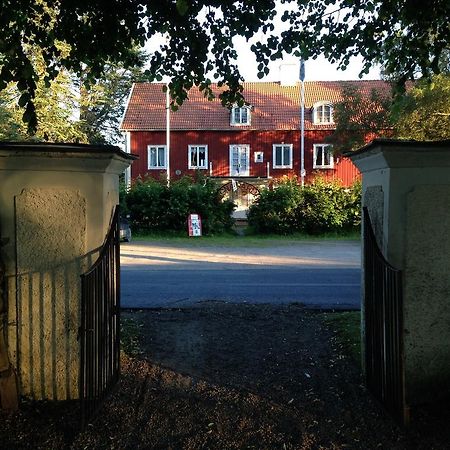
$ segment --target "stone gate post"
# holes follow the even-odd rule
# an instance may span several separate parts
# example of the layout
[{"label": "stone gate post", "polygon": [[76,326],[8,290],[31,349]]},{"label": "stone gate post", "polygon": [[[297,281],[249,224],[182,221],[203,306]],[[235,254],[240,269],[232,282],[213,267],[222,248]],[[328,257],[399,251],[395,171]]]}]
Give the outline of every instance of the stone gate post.
[{"label": "stone gate post", "polygon": [[[403,271],[403,287],[404,327],[403,331],[406,403],[410,405],[431,401],[436,398],[450,393],[450,140],[424,143],[420,142],[377,139],[362,149],[351,154],[351,159],[362,173],[363,183],[362,204],[368,209],[379,246],[386,259],[394,266]],[[364,311],[364,291],[362,297],[362,307]]]},{"label": "stone gate post", "polygon": [[9,368],[17,377],[19,393],[37,399],[72,399],[78,397],[79,355],[78,333],[80,309],[80,275],[93,263],[108,230],[114,208],[118,204],[119,176],[136,157],[121,151],[118,147],[74,144],[0,143],[0,227],[3,244],[1,252],[5,266],[6,296],[3,325]]}]

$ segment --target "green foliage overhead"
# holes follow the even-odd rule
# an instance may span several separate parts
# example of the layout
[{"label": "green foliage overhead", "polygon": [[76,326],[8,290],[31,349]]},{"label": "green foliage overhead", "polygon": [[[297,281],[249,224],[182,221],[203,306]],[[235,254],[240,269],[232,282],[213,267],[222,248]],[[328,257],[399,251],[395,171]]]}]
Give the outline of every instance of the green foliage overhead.
[{"label": "green foliage overhead", "polygon": [[302,187],[297,184],[297,179],[284,179],[273,190],[267,189],[263,190],[257,202],[251,206],[248,215],[249,226],[258,233],[290,234],[296,232],[305,232],[309,234],[318,234],[326,232],[338,232],[351,230],[360,225],[360,209],[361,187],[360,182],[356,183],[350,188],[345,188],[336,182],[328,182],[318,176],[311,184]]},{"label": "green foliage overhead", "polygon": [[[26,45],[33,44],[41,49],[46,68],[45,82],[54,79],[62,68],[79,76],[85,73],[91,81],[101,78],[108,64],[123,63],[124,67],[134,67],[138,62],[134,49],[136,45],[143,46],[149,38],[160,35],[168,38],[162,50],[154,51],[150,56],[148,79],[160,80],[165,75],[171,76],[170,90],[175,106],[184,100],[190,87],[197,84],[207,97],[211,96],[209,73],[213,71],[218,81],[229,86],[220,97],[224,103],[242,102],[241,78],[235,63],[234,37],[239,35],[249,39],[256,36],[259,40],[252,47],[257,57],[259,76],[268,74],[268,60],[281,58],[284,51],[309,59],[323,54],[344,69],[352,56],[360,54],[364,59],[363,73],[375,62],[383,62],[388,73],[396,72],[403,81],[411,77],[419,70],[424,77],[440,71],[439,60],[442,53],[449,48],[450,37],[449,18],[450,5],[448,0],[431,0],[426,2],[397,0],[368,0],[363,2],[354,0],[325,1],[321,0],[284,0],[280,2],[287,8],[282,17],[288,28],[279,35],[274,35],[275,0],[220,1],[216,0],[170,0],[163,2],[136,0],[120,0],[96,2],[85,2],[77,0],[61,0],[54,2],[43,0],[4,0],[0,14],[0,91],[11,82],[17,82],[20,93],[19,104],[24,106],[24,118],[33,130],[37,125],[34,99],[37,87],[38,75],[25,49]],[[60,41],[70,46],[70,52],[62,57],[58,45]]]},{"label": "green foliage overhead", "polygon": [[139,179],[131,187],[128,193],[121,191],[121,211],[130,215],[133,231],[145,233],[160,232],[176,232],[187,231],[187,219],[189,214],[194,213],[201,214],[203,230],[205,235],[230,231],[234,223],[231,214],[235,206],[231,201],[222,201],[218,191],[218,186],[215,181],[199,175],[195,181],[189,177],[185,177],[168,185],[165,181],[158,181],[152,178],[148,178],[144,180]]},{"label": "green foliage overhead", "polygon": [[394,105],[393,114],[397,137],[405,139],[426,140],[433,140],[450,139],[450,74],[442,74],[432,77],[431,81],[427,80],[420,80],[399,102]]}]

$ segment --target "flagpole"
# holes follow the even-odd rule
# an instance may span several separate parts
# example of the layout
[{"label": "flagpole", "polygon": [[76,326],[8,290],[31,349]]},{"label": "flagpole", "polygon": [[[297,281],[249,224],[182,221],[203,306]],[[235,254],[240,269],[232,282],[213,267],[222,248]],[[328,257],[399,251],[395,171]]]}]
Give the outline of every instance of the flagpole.
[{"label": "flagpole", "polygon": [[300,71],[301,105],[301,166],[300,170],[301,182],[302,187],[304,186],[306,173],[305,169],[304,152],[305,151],[304,146],[304,120],[305,98],[304,80],[305,78],[305,66],[304,61],[302,58],[300,61]]},{"label": "flagpole", "polygon": [[167,159],[166,164],[167,184],[169,187],[170,183],[170,102],[169,85],[167,82],[166,87],[166,155]]}]

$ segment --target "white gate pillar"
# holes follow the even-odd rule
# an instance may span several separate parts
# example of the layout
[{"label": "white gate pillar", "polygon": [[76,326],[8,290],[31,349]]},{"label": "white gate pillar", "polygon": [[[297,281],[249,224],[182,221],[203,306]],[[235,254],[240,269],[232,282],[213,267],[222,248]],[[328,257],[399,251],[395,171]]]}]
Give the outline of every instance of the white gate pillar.
[{"label": "white gate pillar", "polygon": [[4,244],[0,250],[5,266],[6,288],[6,303],[3,314],[6,327],[4,336],[7,346],[10,368],[18,377],[19,393],[37,399],[69,399],[78,397],[79,359],[79,344],[77,340],[80,315],[80,275],[93,263],[108,230],[114,208],[119,202],[119,176],[136,157],[121,151],[118,147],[74,144],[0,143],[0,232]]},{"label": "white gate pillar", "polygon": [[[410,405],[426,402],[450,393],[450,140],[424,143],[420,142],[377,139],[367,146],[349,155],[353,162],[362,173],[362,203],[369,211],[378,243],[386,259],[395,267],[403,271],[404,337],[406,403]],[[364,291],[361,305],[364,311]]]}]

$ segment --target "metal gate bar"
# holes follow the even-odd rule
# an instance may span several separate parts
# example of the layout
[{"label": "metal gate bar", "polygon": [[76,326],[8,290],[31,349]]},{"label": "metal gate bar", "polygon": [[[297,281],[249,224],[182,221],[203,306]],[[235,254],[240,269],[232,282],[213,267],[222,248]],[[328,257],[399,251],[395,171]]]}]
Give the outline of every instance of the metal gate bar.
[{"label": "metal gate bar", "polygon": [[81,275],[81,290],[82,288],[80,339],[81,343],[80,384],[81,422],[83,429],[93,416],[105,398],[119,379],[120,371],[120,256],[119,240],[120,236],[118,208],[115,209],[111,226],[97,260],[89,271]]},{"label": "metal gate bar", "polygon": [[405,401],[404,372],[403,325],[402,272],[389,264],[378,247],[367,208],[364,208],[364,247],[365,301],[365,353],[366,383],[368,388],[377,399],[383,404],[386,409],[399,423],[406,425],[408,421],[408,412]]}]

